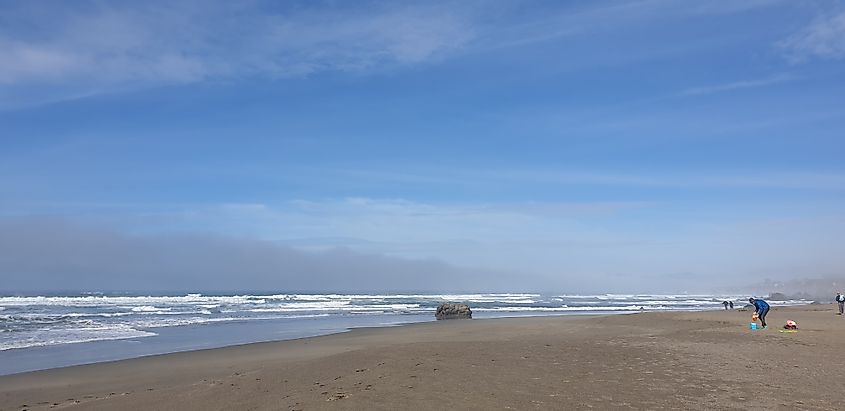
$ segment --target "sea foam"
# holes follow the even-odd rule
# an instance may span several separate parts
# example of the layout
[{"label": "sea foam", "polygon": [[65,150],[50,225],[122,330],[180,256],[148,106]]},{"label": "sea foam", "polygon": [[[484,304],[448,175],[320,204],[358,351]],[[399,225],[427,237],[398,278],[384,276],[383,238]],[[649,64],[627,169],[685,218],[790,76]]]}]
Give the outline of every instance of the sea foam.
[{"label": "sea foam", "polygon": [[[274,294],[207,295],[192,293],[180,295],[110,295],[94,294],[58,296],[0,296],[0,350],[103,340],[128,339],[155,336],[157,328],[237,322],[287,319],[305,321],[309,319],[330,317],[347,318],[354,325],[357,318],[377,316],[385,318],[380,323],[402,323],[404,318],[428,319],[438,305],[448,301],[466,303],[481,317],[503,317],[515,315],[558,315],[570,313],[620,313],[644,311],[669,311],[721,309],[723,300],[744,301],[744,296],[716,295],[662,295],[628,294],[574,295],[565,294],[547,295],[533,293],[399,294],[378,293],[370,294],[342,294],[338,293],[312,294],[296,293]],[[773,305],[790,305],[806,303],[806,301],[794,300],[782,302],[772,302]]]}]

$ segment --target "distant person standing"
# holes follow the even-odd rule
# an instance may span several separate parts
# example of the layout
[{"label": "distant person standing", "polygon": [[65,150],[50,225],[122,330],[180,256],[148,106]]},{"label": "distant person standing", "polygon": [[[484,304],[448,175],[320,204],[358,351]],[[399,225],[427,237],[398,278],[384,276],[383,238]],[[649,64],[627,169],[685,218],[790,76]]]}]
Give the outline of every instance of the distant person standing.
[{"label": "distant person standing", "polygon": [[729,301],[729,306],[732,311],[734,309],[734,305],[733,301]]},{"label": "distant person standing", "polygon": [[838,307],[839,311],[837,315],[843,315],[843,310],[845,310],[845,295],[844,295],[840,292],[838,292],[836,296],[835,300],[838,304]]},{"label": "distant person standing", "polygon": [[728,301],[724,301],[723,303],[725,310],[728,310],[729,303]]},{"label": "distant person standing", "polygon": [[755,313],[760,320],[763,328],[767,328],[767,324],[765,318],[770,309],[769,304],[765,301],[761,299],[756,299],[752,297],[749,299],[749,303],[754,306],[756,310]]}]

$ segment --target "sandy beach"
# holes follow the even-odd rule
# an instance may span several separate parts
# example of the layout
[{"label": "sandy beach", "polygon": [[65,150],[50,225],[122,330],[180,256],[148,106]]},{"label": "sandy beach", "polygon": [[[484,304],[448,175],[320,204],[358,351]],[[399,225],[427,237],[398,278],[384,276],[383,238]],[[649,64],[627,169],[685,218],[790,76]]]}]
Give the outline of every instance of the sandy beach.
[{"label": "sandy beach", "polygon": [[[455,320],[387,328],[360,329],[335,335],[173,354],[0,377],[0,410],[90,409],[117,410],[156,410],[469,409],[791,409],[841,409],[845,403],[845,318],[835,315],[832,304],[774,309],[769,316],[769,330],[748,331],[750,312],[722,311],[683,313],[649,313],[592,317],[570,316],[480,320]],[[786,334],[779,330],[788,318],[799,322],[799,332]]]}]

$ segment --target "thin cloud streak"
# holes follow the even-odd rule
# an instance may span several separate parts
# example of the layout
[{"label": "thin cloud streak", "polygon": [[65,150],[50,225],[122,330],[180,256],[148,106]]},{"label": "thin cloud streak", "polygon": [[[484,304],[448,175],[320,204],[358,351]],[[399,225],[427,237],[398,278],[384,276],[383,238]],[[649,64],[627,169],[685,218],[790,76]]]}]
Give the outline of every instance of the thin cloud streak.
[{"label": "thin cloud streak", "polygon": [[377,181],[389,184],[398,184],[403,183],[421,185],[429,184],[440,185],[457,185],[466,187],[516,185],[564,186],[569,185],[592,186],[651,187],[672,189],[733,188],[818,190],[845,191],[845,174],[834,173],[773,171],[766,173],[746,173],[708,172],[667,175],[663,173],[648,174],[636,173],[552,170],[517,168],[500,168],[496,170],[466,169],[445,167],[441,168],[420,168],[415,170],[411,167],[406,167],[401,171],[387,170],[320,169],[320,173],[333,174],[352,184],[357,178],[371,183]]},{"label": "thin cloud streak", "polygon": [[[718,1],[701,1],[693,5],[667,0],[633,0],[597,5],[593,2],[587,7],[573,7],[566,10],[536,17],[531,21],[514,24],[481,29],[478,36],[473,42],[471,50],[485,51],[524,46],[598,32],[620,31],[630,26],[657,20],[671,20],[680,18],[738,13],[783,4],[784,0],[758,0],[735,3]],[[665,52],[650,52],[657,56]],[[672,49],[676,52],[682,49]]]},{"label": "thin cloud streak", "polygon": [[838,60],[845,58],[845,10],[834,14],[820,18],[802,30],[777,44],[786,54],[787,58],[794,63],[801,63],[813,58]]},{"label": "thin cloud streak", "polygon": [[795,79],[791,76],[787,75],[778,75],[767,78],[754,80],[749,80],[739,81],[722,84],[698,87],[689,88],[680,93],[683,95],[690,96],[703,95],[707,95],[716,93],[733,91],[752,88],[756,88],[783,83]]}]

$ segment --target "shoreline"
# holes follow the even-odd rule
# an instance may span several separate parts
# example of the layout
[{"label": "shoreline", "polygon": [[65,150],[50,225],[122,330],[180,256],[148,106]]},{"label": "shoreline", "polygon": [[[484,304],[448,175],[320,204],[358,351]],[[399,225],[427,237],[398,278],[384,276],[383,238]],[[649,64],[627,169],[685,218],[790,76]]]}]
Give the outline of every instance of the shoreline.
[{"label": "shoreline", "polygon": [[[168,331],[198,324],[211,328],[252,321],[292,322],[287,326],[272,324],[267,328],[295,330],[309,327],[310,320],[325,319],[323,328],[345,328],[393,321],[412,322],[430,318],[438,305],[446,301],[466,303],[473,308],[477,318],[539,312],[544,314],[619,311],[637,311],[642,305],[648,310],[693,309],[720,306],[722,299],[732,299],[736,296],[708,295],[618,295],[614,294],[586,295],[507,293],[501,294],[255,294],[234,293],[229,295],[213,295],[172,293],[167,295],[122,294],[101,296],[62,294],[43,296],[0,296],[0,373],[4,374],[2,353],[9,349],[39,347],[112,340],[150,340],[150,332],[174,334]],[[253,327],[253,337],[232,341],[224,335],[202,336],[207,340],[224,340],[222,345],[297,337],[296,333],[286,333],[282,336],[263,333]],[[183,333],[184,340],[190,340],[190,335]],[[207,348],[203,343],[193,348]],[[164,347],[156,352],[168,351]],[[229,334],[243,334],[238,331]]]},{"label": "shoreline", "polygon": [[[9,361],[25,362],[34,359],[43,360],[45,356],[83,356],[87,353],[111,350],[115,354],[63,362],[57,365],[47,365],[38,368],[30,367],[11,372],[7,372],[0,368],[0,377],[9,376],[32,372],[46,371],[78,366],[91,365],[197,351],[201,351],[255,344],[281,342],[346,333],[359,329],[373,329],[403,327],[437,321],[427,316],[405,321],[382,322],[383,317],[373,324],[364,322],[359,324],[336,325],[332,328],[321,328],[317,331],[313,330],[295,330],[288,333],[288,337],[269,338],[261,337],[224,342],[218,341],[219,332],[211,337],[215,342],[203,346],[169,349],[150,349],[140,352],[121,352],[113,347],[125,344],[147,345],[155,339],[173,333],[177,333],[194,335],[199,331],[209,331],[216,327],[221,328],[244,326],[258,327],[264,323],[275,324],[279,320],[267,319],[260,319],[222,323],[216,325],[196,324],[174,327],[140,329],[154,334],[141,338],[121,338],[86,341],[72,343],[16,348],[0,351],[0,360],[6,360],[7,370]],[[594,317],[651,313],[671,313],[722,311],[721,309],[707,308],[694,310],[636,311],[578,311],[562,313],[552,312],[539,313],[523,312],[515,312],[510,315],[474,318],[474,321],[502,319],[558,317]],[[782,306],[777,308],[810,306],[816,302],[808,302],[804,304]]]},{"label": "shoreline", "polygon": [[[293,324],[285,320],[265,320],[237,321],[215,324],[196,324],[174,327],[153,328],[155,335],[139,338],[132,338],[101,340],[76,343],[30,347],[0,351],[0,376],[11,375],[27,372],[48,370],[73,366],[94,364],[191,351],[222,348],[247,344],[265,342],[274,342],[346,332],[355,326],[341,321],[318,321],[311,322],[298,322]],[[370,319],[380,323],[382,319]],[[15,369],[21,370],[8,372]]]},{"label": "shoreline", "polygon": [[[437,400],[438,406],[465,409],[523,409],[534,400],[539,408],[628,406],[653,409],[698,406],[729,408],[745,406],[823,409],[842,400],[845,384],[836,380],[843,363],[838,343],[845,338],[845,319],[834,315],[830,304],[777,308],[769,315],[770,329],[756,332],[747,331],[748,314],[736,311],[658,312],[627,315],[550,316],[428,322],[385,327],[368,327],[327,335],[174,353],[0,376],[0,410],[48,409],[66,406],[82,409],[228,409],[233,407],[263,409],[387,409],[416,408]],[[799,322],[799,334],[779,333],[777,329],[786,319],[784,314]],[[767,392],[764,399],[743,392]],[[704,396],[705,404],[693,399]]]},{"label": "shoreline", "polygon": [[[0,377],[17,375],[32,372],[47,371],[79,366],[92,365],[173,354],[186,353],[249,345],[254,344],[273,343],[328,336],[346,333],[361,329],[374,329],[403,327],[435,322],[432,312],[431,317],[426,316],[424,320],[384,323],[376,325],[355,325],[339,328],[325,332],[301,332],[303,335],[296,337],[301,331],[296,331],[291,338],[267,339],[226,344],[207,347],[192,348],[135,355],[120,355],[116,358],[98,360],[33,369],[29,369],[4,374],[0,368]],[[29,357],[43,357],[45,351],[70,351],[70,355],[82,351],[98,351],[99,347],[127,343],[144,343],[149,339],[159,337],[163,330],[154,328],[158,334],[140,339],[134,338],[90,341],[75,343],[19,348],[0,351],[0,360],[5,352],[12,356],[21,353],[30,354]],[[563,314],[559,313],[537,314],[517,314],[508,316],[476,318],[472,321],[481,321],[501,319],[535,318],[552,317],[588,317],[635,314],[640,312],[574,312]],[[189,325],[177,328],[182,331],[208,330],[208,325]],[[253,320],[251,324],[247,321],[230,323],[230,325],[261,325],[262,322],[271,322],[275,320]]]},{"label": "shoreline", "polygon": [[[194,324],[176,327],[153,328],[140,330],[154,332],[154,335],[144,337],[108,339],[62,344],[17,348],[0,351],[0,376],[16,375],[21,373],[50,370],[74,366],[95,364],[169,354],[221,348],[267,342],[278,342],[343,333],[362,328],[383,328],[400,327],[436,321],[432,313],[424,315],[400,316],[403,320],[384,322],[388,317],[353,318],[334,318],[328,317],[308,318],[316,323],[323,321],[329,324],[315,325],[299,322],[291,329],[285,320],[263,319],[229,322],[210,325],[206,324]],[[567,316],[581,317],[634,314],[642,313],[638,311],[598,311],[553,312],[539,313],[515,312],[511,315],[495,316],[485,313],[475,320],[514,318],[534,318]],[[264,328],[285,329],[274,334],[254,330]],[[191,340],[196,341],[186,348],[185,343]],[[239,338],[235,338],[230,334],[245,334]],[[198,339],[212,342],[199,344]]]}]

